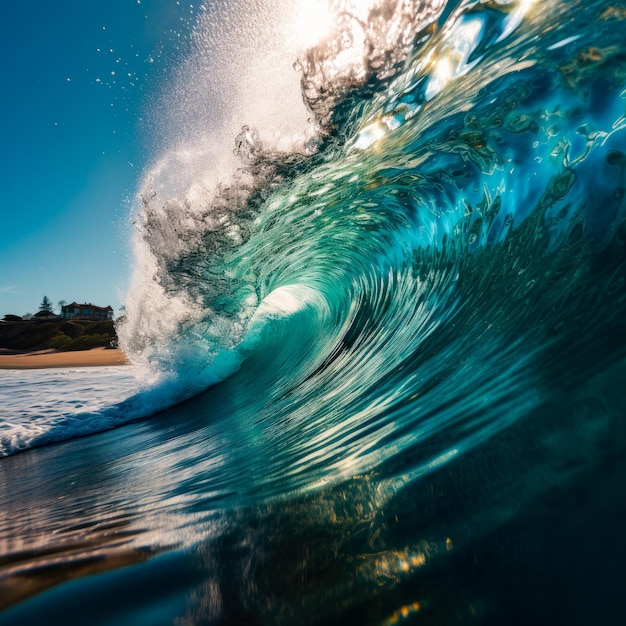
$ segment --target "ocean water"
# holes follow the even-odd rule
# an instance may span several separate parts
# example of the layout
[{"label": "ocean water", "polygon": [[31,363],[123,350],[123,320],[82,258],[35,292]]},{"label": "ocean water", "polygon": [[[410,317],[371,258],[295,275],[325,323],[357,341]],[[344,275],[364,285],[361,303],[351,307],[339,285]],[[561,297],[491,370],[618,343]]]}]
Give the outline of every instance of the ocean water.
[{"label": "ocean water", "polygon": [[189,54],[164,90],[158,109],[158,146],[143,175],[130,221],[136,260],[120,341],[135,364],[131,368],[11,373],[2,376],[0,439],[0,624],[621,624],[626,508],[626,45],[624,2],[383,0],[313,3],[235,0],[207,5],[196,25]]}]

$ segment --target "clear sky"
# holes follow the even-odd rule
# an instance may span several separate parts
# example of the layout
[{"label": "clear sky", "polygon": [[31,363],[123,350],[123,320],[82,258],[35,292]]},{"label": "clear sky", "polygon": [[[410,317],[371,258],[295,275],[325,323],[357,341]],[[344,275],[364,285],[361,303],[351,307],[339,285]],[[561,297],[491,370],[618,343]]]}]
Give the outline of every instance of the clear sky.
[{"label": "clear sky", "polygon": [[187,40],[201,2],[168,0],[4,0],[0,22],[0,116],[2,120],[0,135],[0,318],[6,314],[36,313],[45,294],[56,304],[60,300],[86,302],[118,309],[123,302],[131,259],[127,245],[130,207],[141,172],[149,158],[152,116],[147,114],[162,84],[187,52]]}]

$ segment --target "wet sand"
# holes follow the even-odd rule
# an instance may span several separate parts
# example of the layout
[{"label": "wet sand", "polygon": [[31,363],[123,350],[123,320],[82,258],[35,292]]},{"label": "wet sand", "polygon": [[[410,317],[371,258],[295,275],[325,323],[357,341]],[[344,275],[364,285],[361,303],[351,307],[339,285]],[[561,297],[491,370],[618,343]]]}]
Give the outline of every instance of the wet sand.
[{"label": "wet sand", "polygon": [[44,350],[35,352],[16,354],[0,354],[0,369],[31,369],[98,366],[121,365],[127,365],[128,361],[124,353],[120,349],[94,348],[95,349],[81,351],[59,352],[52,350]]}]

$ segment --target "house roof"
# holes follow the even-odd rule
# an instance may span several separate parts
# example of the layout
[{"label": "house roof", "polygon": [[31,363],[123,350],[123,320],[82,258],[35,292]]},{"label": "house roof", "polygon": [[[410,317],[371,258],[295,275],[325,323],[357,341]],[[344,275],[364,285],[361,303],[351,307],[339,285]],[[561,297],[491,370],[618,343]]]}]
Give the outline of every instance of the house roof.
[{"label": "house roof", "polygon": [[95,309],[103,311],[114,311],[110,305],[106,307],[102,307],[88,303],[79,304],[74,301],[70,304],[64,305],[63,309],[72,307],[83,308],[88,308]]}]

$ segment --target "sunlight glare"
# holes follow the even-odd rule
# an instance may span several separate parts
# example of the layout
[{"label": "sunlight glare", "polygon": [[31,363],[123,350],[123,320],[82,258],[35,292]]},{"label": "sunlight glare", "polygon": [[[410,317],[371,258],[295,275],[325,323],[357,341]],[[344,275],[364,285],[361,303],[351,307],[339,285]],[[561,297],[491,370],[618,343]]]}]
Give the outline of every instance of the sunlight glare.
[{"label": "sunlight glare", "polygon": [[334,24],[334,17],[330,9],[328,0],[302,0],[294,26],[294,30],[298,40],[301,44],[303,48],[309,48],[317,44],[330,35]]}]

